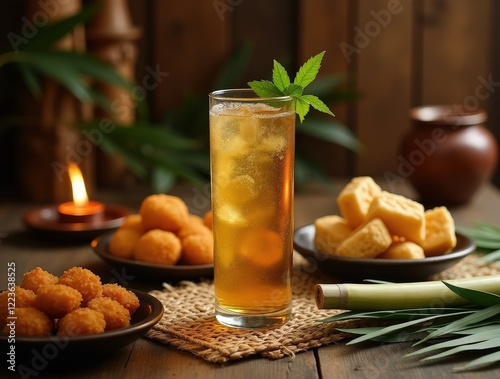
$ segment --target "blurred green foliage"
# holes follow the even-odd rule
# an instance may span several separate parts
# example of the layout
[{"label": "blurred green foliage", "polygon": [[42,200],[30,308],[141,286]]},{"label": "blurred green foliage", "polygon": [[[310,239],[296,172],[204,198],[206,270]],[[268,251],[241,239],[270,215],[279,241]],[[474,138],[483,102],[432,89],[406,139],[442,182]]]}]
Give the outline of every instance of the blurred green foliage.
[{"label": "blurred green foliage", "polygon": [[[197,185],[204,185],[209,179],[209,150],[208,99],[207,94],[186,93],[181,108],[167,110],[162,122],[155,124],[148,120],[148,110],[145,102],[137,104],[138,116],[136,124],[121,127],[117,124],[111,133],[104,133],[99,147],[106,153],[120,155],[139,180],[150,180],[153,192],[166,192],[181,179]],[[0,67],[9,63],[15,65],[28,88],[35,97],[42,95],[41,79],[49,78],[64,86],[78,99],[106,109],[110,106],[109,101],[92,87],[92,83],[98,81],[131,89],[135,83],[128,82],[111,67],[86,53],[50,50],[51,45],[79,25],[89,20],[95,11],[95,7],[87,7],[74,16],[40,28],[37,34],[17,51],[7,51],[0,55]],[[351,131],[335,119],[309,115],[303,124],[297,123],[297,133],[311,136],[317,139],[334,143],[356,152],[360,150],[361,145]],[[246,69],[252,52],[252,43],[245,43],[234,52],[221,68],[214,81],[212,89],[233,88]],[[333,104],[344,101],[350,101],[356,98],[356,94],[342,89],[346,79],[345,75],[331,75],[319,79],[308,87],[308,92],[318,96],[327,103]],[[295,182],[299,187],[311,180],[329,181],[329,177],[298,148],[296,153]],[[90,133],[99,129],[100,119],[75,125],[83,131]]]}]

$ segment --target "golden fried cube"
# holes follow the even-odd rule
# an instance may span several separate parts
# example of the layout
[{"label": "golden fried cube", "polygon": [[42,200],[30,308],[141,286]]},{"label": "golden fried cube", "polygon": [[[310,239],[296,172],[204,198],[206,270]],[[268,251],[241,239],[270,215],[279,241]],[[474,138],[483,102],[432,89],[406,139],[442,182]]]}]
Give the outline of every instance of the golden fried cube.
[{"label": "golden fried cube", "polygon": [[337,215],[329,215],[327,216],[321,217],[315,220],[315,230],[314,243],[318,251],[328,254],[334,254],[339,243],[348,237],[352,230],[343,218]]},{"label": "golden fried cube", "polygon": [[393,242],[389,248],[384,252],[376,257],[383,259],[421,259],[425,258],[424,251],[422,247],[410,241],[399,241],[397,242]]},{"label": "golden fried cube", "polygon": [[382,191],[380,195],[375,198],[370,205],[367,215],[368,220],[379,218],[384,222],[390,233],[421,245],[425,238],[425,218],[423,205],[417,202],[400,195]]},{"label": "golden fried cube", "polygon": [[457,242],[456,238],[454,221],[450,213],[446,207],[442,206],[425,211],[426,227],[426,237],[422,244],[426,256],[434,256],[444,254],[450,251],[455,247]]},{"label": "golden fried cube", "polygon": [[336,255],[357,258],[373,258],[385,251],[392,244],[392,238],[388,230],[384,224],[380,219],[375,218],[357,229],[347,238],[338,245],[336,251]]},{"label": "golden fried cube", "polygon": [[356,228],[366,221],[366,215],[373,199],[381,193],[381,189],[371,177],[365,176],[353,178],[344,188],[337,197],[337,203],[340,209],[342,215],[345,219],[348,225],[352,228]]}]

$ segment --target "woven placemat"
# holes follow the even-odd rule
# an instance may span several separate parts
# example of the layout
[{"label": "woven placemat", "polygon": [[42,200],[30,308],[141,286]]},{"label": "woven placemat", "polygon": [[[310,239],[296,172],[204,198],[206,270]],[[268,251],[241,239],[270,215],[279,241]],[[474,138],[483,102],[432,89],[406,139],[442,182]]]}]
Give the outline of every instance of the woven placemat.
[{"label": "woven placemat", "polygon": [[[333,283],[335,279],[324,275],[295,251],[294,256],[293,297],[293,317],[289,322],[279,328],[261,331],[253,331],[228,328],[221,325],[214,318],[213,281],[191,282],[185,281],[173,286],[164,283],[164,290],[149,292],[162,302],[165,308],[165,313],[160,322],[147,333],[146,337],[156,340],[182,350],[188,351],[208,361],[216,363],[224,363],[256,355],[274,359],[295,355],[296,353],[320,346],[334,343],[344,339],[347,335],[335,329],[339,327],[357,327],[366,325],[367,321],[353,321],[337,323],[318,323],[319,320],[340,312],[335,310],[318,310],[314,298],[314,286],[318,283]],[[436,280],[500,274],[500,264],[482,264],[477,261],[477,256],[472,255],[446,271],[432,278]]]}]

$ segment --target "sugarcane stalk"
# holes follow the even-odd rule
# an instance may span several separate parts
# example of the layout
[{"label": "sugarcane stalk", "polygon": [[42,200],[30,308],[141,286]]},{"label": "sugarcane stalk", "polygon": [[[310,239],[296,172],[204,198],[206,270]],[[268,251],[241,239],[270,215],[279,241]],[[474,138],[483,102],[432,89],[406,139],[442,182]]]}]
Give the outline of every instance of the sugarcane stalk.
[{"label": "sugarcane stalk", "polygon": [[[429,281],[425,282],[369,284],[317,284],[315,288],[315,298],[318,309],[325,309],[364,310],[368,311],[377,310],[385,310],[444,307],[465,305],[470,303],[453,292],[441,281]],[[492,293],[500,295],[500,275],[447,280],[445,281],[456,286]]]}]

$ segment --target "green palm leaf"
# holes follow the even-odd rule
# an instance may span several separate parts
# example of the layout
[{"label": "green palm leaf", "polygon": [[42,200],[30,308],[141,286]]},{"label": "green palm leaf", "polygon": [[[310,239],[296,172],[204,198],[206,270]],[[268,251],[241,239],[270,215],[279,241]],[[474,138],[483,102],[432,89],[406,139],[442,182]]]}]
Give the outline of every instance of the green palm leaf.
[{"label": "green palm leaf", "polygon": [[74,29],[77,25],[89,21],[97,8],[96,3],[83,8],[82,11],[72,16],[45,26],[39,28],[35,36],[25,45],[20,48],[21,51],[45,51],[50,48],[52,44],[65,36]]},{"label": "green palm leaf", "polygon": [[492,251],[491,252],[484,256],[479,260],[484,263],[488,263],[495,262],[500,260],[500,249]]},{"label": "green palm leaf", "polygon": [[172,131],[168,131],[162,128],[158,125],[141,123],[139,122],[132,125],[125,125],[115,124],[113,130],[107,133],[101,131],[100,125],[100,121],[91,121],[76,124],[76,126],[90,134],[92,131],[100,133],[100,135],[106,135],[112,138],[120,138],[127,141],[127,144],[145,144],[162,149],[185,149],[194,150],[200,148],[200,143],[195,140],[183,137]]},{"label": "green palm leaf", "polygon": [[479,259],[483,262],[495,262],[500,260],[500,227],[495,226],[484,222],[475,221],[473,224],[475,228],[465,227],[458,225],[456,226],[456,230],[461,233],[468,236],[474,240],[478,249],[488,253],[483,257]]},{"label": "green palm leaf", "polygon": [[[413,341],[422,337],[422,334],[419,328],[412,329],[408,328],[402,332],[393,333],[389,334],[382,334],[381,336],[370,339],[376,342],[393,343]],[[381,331],[385,327],[380,326],[376,327],[368,327],[352,329],[350,328],[338,328],[339,331],[356,335],[365,335]]]},{"label": "green palm leaf", "polygon": [[494,232],[492,233],[500,233],[500,227],[495,226],[484,222],[478,221],[474,221],[473,223],[475,227],[476,227],[482,230]]},{"label": "green palm leaf", "polygon": [[134,174],[137,178],[141,179],[145,179],[148,174],[148,168],[145,164],[142,156],[133,150],[128,148],[124,145],[110,138],[105,137],[101,145],[100,144],[101,149],[110,155],[119,154],[125,162],[127,166]]},{"label": "green palm leaf", "polygon": [[479,322],[497,315],[500,314],[500,304],[496,304],[496,305],[483,309],[475,311],[475,312],[460,319],[456,320],[437,330],[431,333],[426,337],[421,340],[414,345],[420,344],[430,339],[440,337],[454,332],[454,331],[467,326],[473,325]]},{"label": "green palm leaf", "polygon": [[75,96],[83,102],[92,102],[93,98],[88,85],[82,81],[83,79],[76,68],[70,65],[66,65],[64,61],[48,55],[40,54],[39,56],[30,58],[29,53],[24,53],[27,59],[19,63],[27,66],[31,69],[49,78],[53,79],[67,88]]},{"label": "green palm leaf", "polygon": [[466,228],[462,228],[458,228],[464,231],[471,236],[475,238],[477,238],[485,240],[498,241],[500,242],[500,232],[491,230],[489,229],[480,229]]},{"label": "green palm leaf", "polygon": [[63,51],[47,51],[42,54],[37,52],[37,59],[47,57],[47,58],[60,61],[75,68],[79,72],[80,76],[87,76],[92,78],[95,80],[104,82],[126,88],[131,89],[133,84],[127,80],[112,67],[88,54]]},{"label": "green palm leaf", "polygon": [[355,152],[361,151],[362,145],[350,130],[338,121],[327,119],[316,117],[318,118],[311,118],[304,121],[304,124],[297,127],[297,132],[302,134],[309,135],[322,140],[338,144]]},{"label": "green palm leaf", "polygon": [[401,342],[413,339],[419,340],[414,346],[440,338],[447,338],[447,340],[424,347],[404,356],[410,357],[428,354],[421,360],[427,362],[452,357],[460,353],[470,351],[480,351],[484,355],[463,365],[454,367],[453,371],[458,372],[474,370],[500,362],[500,296],[487,292],[473,290],[444,283],[458,295],[477,305],[472,305],[450,308],[429,308],[383,311],[349,311],[321,320],[325,322],[331,322],[355,319],[394,320],[399,323],[384,327],[379,326],[350,329],[341,328],[337,330],[359,336],[347,344],[351,344],[370,340],[382,342]]},{"label": "green palm leaf", "polygon": [[453,347],[461,346],[467,344],[490,340],[491,338],[500,337],[500,329],[491,331],[491,328],[487,328],[484,332],[476,333],[460,338],[453,339],[445,342],[439,343],[423,348],[411,353],[404,355],[408,357],[419,355],[446,348]]},{"label": "green palm leaf", "polygon": [[500,296],[496,294],[489,293],[484,291],[476,290],[469,289],[456,286],[450,283],[444,281],[443,283],[454,292],[458,295],[472,303],[482,306],[486,307],[493,306],[500,303]]},{"label": "green palm leaf", "polygon": [[441,353],[426,357],[421,360],[426,361],[438,359],[448,357],[458,353],[466,351],[481,350],[496,348],[500,345],[500,337],[495,338],[489,338],[481,342],[459,346]]},{"label": "green palm leaf", "polygon": [[464,335],[480,333],[487,331],[489,331],[492,329],[491,325],[496,325],[496,327],[500,327],[500,320],[493,320],[493,321],[482,323],[481,324],[471,328],[471,327],[461,330],[455,332],[454,334]]},{"label": "green palm leaf", "polygon": [[196,169],[187,165],[180,159],[178,153],[168,152],[163,148],[149,145],[145,148],[140,147],[141,143],[130,139],[123,139],[123,130],[132,128],[122,127],[117,127],[118,133],[115,132],[103,135],[103,140],[101,147],[110,154],[117,154],[121,156],[137,177],[145,179],[151,171],[156,176],[152,177],[152,185],[155,192],[163,192],[169,189],[172,181],[165,177],[165,173],[160,171],[168,171],[177,178],[182,178],[195,185],[202,185],[204,181],[203,177],[195,171]]},{"label": "green palm leaf", "polygon": [[175,174],[161,166],[158,166],[153,168],[151,176],[151,180],[153,191],[157,193],[164,193],[171,189],[175,185],[177,178]]},{"label": "green palm leaf", "polygon": [[490,354],[485,355],[479,358],[475,359],[464,365],[454,367],[453,370],[455,372],[460,372],[472,370],[482,368],[500,362],[500,351],[497,351]]},{"label": "green palm leaf", "polygon": [[344,312],[319,321],[324,322],[329,322],[353,319],[365,318],[390,319],[409,319],[417,317],[425,317],[434,315],[451,314],[459,313],[462,314],[471,313],[475,311],[466,307],[462,307],[458,308],[431,308],[394,310],[372,311],[368,312],[358,311],[354,311]]},{"label": "green palm leaf", "polygon": [[[224,64],[220,71],[219,71],[213,84],[214,89],[230,88],[238,82],[243,74],[247,66],[254,47],[254,42],[247,41],[235,49],[235,51]],[[204,104],[208,104],[205,101]]]},{"label": "green palm leaf", "polygon": [[101,61],[87,54],[71,51],[59,51],[51,50],[53,44],[71,32],[76,26],[89,20],[98,6],[94,4],[86,7],[80,12],[68,18],[38,28],[37,33],[27,43],[20,46],[17,52],[8,52],[2,55],[0,65],[8,63],[15,63],[28,88],[34,96],[39,96],[42,91],[39,77],[45,77],[53,80],[65,87],[76,97],[81,101],[94,103],[106,109],[109,104],[103,95],[96,93],[88,82],[88,78],[130,89],[132,86],[113,68]]},{"label": "green palm leaf", "polygon": [[36,52],[27,51],[16,54],[16,58],[17,66],[28,87],[36,97],[41,94],[41,88],[38,76],[50,78],[67,88],[75,97],[84,102],[92,102],[104,108],[108,108],[108,102],[103,95],[93,90],[88,82],[88,78],[130,89],[131,85],[122,76],[111,67],[104,63],[88,55],[79,53],[58,51]]},{"label": "green palm leaf", "polygon": [[331,179],[324,171],[301,152],[297,152],[295,160],[295,179],[298,189],[304,184],[308,183],[312,180],[316,180],[317,182],[322,184],[326,188],[330,188],[332,184]]},{"label": "green palm leaf", "polygon": [[336,88],[341,86],[346,83],[347,77],[345,74],[328,74],[321,77],[321,80],[313,81],[303,92],[309,94],[314,94],[319,97],[329,102],[330,100],[329,96],[331,96],[332,88]]},{"label": "green palm leaf", "polygon": [[463,314],[460,312],[456,313],[446,314],[439,314],[421,318],[419,318],[398,324],[389,326],[382,329],[365,335],[357,338],[347,343],[348,344],[354,344],[365,341],[401,330],[402,330],[410,326],[421,324],[425,322],[432,321],[439,318]]},{"label": "green palm leaf", "polygon": [[28,88],[35,97],[39,97],[42,92],[40,81],[35,72],[35,70],[27,65],[22,64],[18,65],[18,69]]}]

